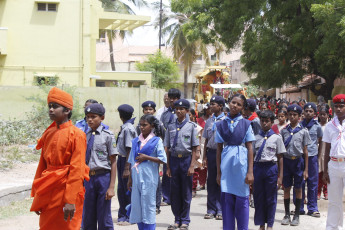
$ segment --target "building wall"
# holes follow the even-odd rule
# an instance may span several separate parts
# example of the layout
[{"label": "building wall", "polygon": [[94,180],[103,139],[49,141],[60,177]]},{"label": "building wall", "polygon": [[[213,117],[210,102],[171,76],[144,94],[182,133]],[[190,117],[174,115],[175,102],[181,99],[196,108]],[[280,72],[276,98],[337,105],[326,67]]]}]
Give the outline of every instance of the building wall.
[{"label": "building wall", "polygon": [[[83,105],[85,101],[91,98],[96,100],[102,103],[106,109],[105,121],[104,122],[110,126],[111,130],[118,131],[121,124],[117,107],[122,104],[130,104],[135,108],[134,117],[138,117],[134,123],[138,123],[140,117],[143,115],[141,105],[145,100],[152,100],[156,102],[157,106],[157,110],[164,105],[163,101],[164,95],[164,90],[152,88],[145,86],[141,86],[138,88],[128,88],[102,87],[97,87],[77,88],[76,95],[81,105]],[[46,97],[42,90],[35,86],[29,87],[8,87],[0,86],[0,120],[19,119],[25,119],[27,112],[31,111],[33,104],[26,99],[27,98],[38,93],[44,97]],[[48,115],[48,106],[47,108],[47,117]]]},{"label": "building wall", "polygon": [[57,12],[45,12],[37,10],[37,3],[33,0],[4,0],[0,2],[0,27],[8,28],[7,49],[7,55],[0,55],[0,85],[6,85],[10,86],[19,85],[29,86],[33,84],[34,75],[38,74],[42,75],[46,74],[50,76],[54,75],[58,75],[61,84],[82,85],[82,62],[81,57],[82,49],[80,41],[81,37],[81,1],[61,0],[57,7]]}]

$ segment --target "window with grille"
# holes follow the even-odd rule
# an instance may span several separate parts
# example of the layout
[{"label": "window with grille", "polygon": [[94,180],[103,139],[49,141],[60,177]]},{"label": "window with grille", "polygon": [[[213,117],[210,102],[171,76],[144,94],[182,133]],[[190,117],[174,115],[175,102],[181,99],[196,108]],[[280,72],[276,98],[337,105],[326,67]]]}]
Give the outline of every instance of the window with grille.
[{"label": "window with grille", "polygon": [[56,12],[57,10],[57,4],[55,3],[37,3],[37,10],[40,11],[47,11]]}]

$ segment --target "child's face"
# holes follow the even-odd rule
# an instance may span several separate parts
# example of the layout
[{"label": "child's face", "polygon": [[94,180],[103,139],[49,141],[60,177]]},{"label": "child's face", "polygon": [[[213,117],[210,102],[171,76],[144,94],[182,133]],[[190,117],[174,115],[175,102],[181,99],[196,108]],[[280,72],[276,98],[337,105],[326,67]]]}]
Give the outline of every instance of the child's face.
[{"label": "child's face", "polygon": [[145,115],[149,114],[150,115],[154,115],[155,111],[155,109],[151,107],[148,106],[143,108],[143,112]]},{"label": "child's face", "polygon": [[140,120],[139,124],[142,135],[145,137],[150,134],[152,130],[154,127],[154,126],[149,124],[146,120]]},{"label": "child's face", "polygon": [[191,111],[188,112],[190,119],[190,121],[195,122],[196,122],[196,116],[191,113]]},{"label": "child's face", "polygon": [[345,104],[338,103],[337,102],[334,106],[335,113],[338,118],[344,118],[345,116]]},{"label": "child's face", "polygon": [[327,122],[328,118],[328,114],[324,111],[323,111],[319,113],[319,118],[322,123],[323,123]]},{"label": "child's face", "polygon": [[235,116],[240,113],[243,109],[243,102],[244,104],[243,100],[239,97],[235,97],[229,102],[230,112],[230,116]]},{"label": "child's face", "polygon": [[67,119],[68,119],[69,109],[68,111],[64,111],[64,107],[59,104],[55,103],[50,103],[48,104],[49,110],[49,115],[50,119],[54,121],[59,124],[60,123]]},{"label": "child's face", "polygon": [[292,111],[289,111],[288,113],[288,117],[292,125],[296,125],[299,121],[300,117],[300,114],[296,112]]},{"label": "child's face", "polygon": [[243,115],[247,118],[249,118],[252,114],[252,112],[248,109],[244,109],[243,111]]},{"label": "child's face", "polygon": [[301,101],[300,100],[299,105],[303,108],[306,103],[303,101]]},{"label": "child's face", "polygon": [[279,124],[284,124],[286,121],[286,117],[284,113],[280,113],[279,112],[278,117]]},{"label": "child's face", "polygon": [[275,113],[276,105],[275,104],[271,104],[270,107],[272,112]]},{"label": "child's face", "polygon": [[306,120],[310,120],[314,118],[313,117],[315,116],[315,113],[313,109],[311,108],[306,108],[304,111],[304,115]]},{"label": "child's face", "polygon": [[267,132],[266,131],[270,130],[272,126],[272,122],[270,118],[260,118],[260,123],[263,130],[263,131]]},{"label": "child's face", "polygon": [[86,120],[89,127],[93,130],[95,130],[100,126],[102,121],[104,120],[104,116],[101,116],[97,114],[92,113],[88,113],[86,116]]},{"label": "child's face", "polygon": [[221,107],[218,103],[214,102],[212,102],[211,101],[210,106],[211,113],[219,113],[222,109],[222,105]]},{"label": "child's face", "polygon": [[178,100],[180,100],[176,97],[171,98],[173,97],[169,97],[170,105],[170,107],[174,108],[174,102]]},{"label": "child's face", "polygon": [[261,107],[261,111],[263,111],[268,110],[266,103],[265,105],[264,103]]},{"label": "child's face", "polygon": [[186,114],[190,111],[183,107],[176,107],[176,114],[179,121],[181,121],[185,119],[186,115]]}]

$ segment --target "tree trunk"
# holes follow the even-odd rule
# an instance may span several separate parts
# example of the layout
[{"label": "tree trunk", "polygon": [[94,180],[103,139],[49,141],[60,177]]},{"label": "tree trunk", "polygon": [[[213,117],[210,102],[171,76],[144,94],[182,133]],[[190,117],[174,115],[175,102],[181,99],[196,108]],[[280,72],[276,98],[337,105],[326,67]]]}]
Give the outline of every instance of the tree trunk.
[{"label": "tree trunk", "polygon": [[334,83],[335,79],[339,76],[333,75],[331,76],[327,76],[329,77],[325,78],[326,80],[325,84],[322,85],[320,89],[318,89],[314,88],[318,85],[315,85],[315,84],[311,86],[310,90],[317,96],[321,95],[324,96],[325,100],[331,100],[332,98],[332,92],[334,87]]},{"label": "tree trunk", "polygon": [[187,92],[188,94],[188,68],[185,64],[184,69],[184,98],[187,98],[188,97]]},{"label": "tree trunk", "polygon": [[107,31],[108,42],[109,44],[110,59],[111,67],[112,71],[115,71],[116,70],[115,65],[113,51],[113,45],[112,41],[113,41],[112,35],[112,31]]}]

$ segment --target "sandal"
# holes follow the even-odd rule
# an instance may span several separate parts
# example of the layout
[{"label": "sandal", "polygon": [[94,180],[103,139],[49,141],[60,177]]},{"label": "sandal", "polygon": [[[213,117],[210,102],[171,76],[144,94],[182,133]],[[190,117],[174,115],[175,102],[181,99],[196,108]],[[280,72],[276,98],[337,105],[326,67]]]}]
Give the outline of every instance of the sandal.
[{"label": "sandal", "polygon": [[215,215],[211,214],[208,213],[204,215],[204,219],[212,219],[215,217],[213,216]]},{"label": "sandal", "polygon": [[223,219],[221,214],[217,214],[215,218],[217,220],[223,220]]},{"label": "sandal", "polygon": [[176,224],[169,225],[167,229],[168,230],[174,230],[179,228],[178,224],[174,223]]},{"label": "sandal", "polygon": [[308,213],[308,215],[313,217],[320,218],[321,217],[320,212],[316,211],[317,212]]},{"label": "sandal", "polygon": [[185,224],[183,224],[180,226],[180,230],[188,230],[189,226]]}]

